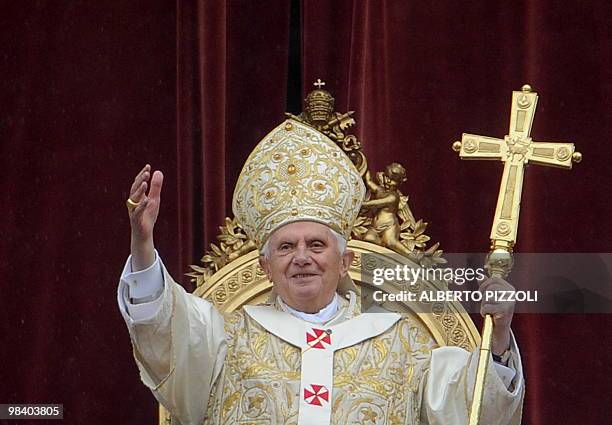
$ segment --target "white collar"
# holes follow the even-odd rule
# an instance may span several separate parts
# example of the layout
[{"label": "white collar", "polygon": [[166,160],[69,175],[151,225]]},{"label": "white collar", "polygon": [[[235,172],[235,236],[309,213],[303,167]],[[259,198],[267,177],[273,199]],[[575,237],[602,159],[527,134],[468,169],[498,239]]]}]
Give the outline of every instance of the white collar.
[{"label": "white collar", "polygon": [[338,294],[336,293],[329,304],[325,307],[316,313],[309,313],[303,312],[296,310],[284,303],[280,296],[278,296],[278,301],[281,307],[287,312],[305,321],[318,324],[327,322],[337,313],[339,304],[338,298]]}]

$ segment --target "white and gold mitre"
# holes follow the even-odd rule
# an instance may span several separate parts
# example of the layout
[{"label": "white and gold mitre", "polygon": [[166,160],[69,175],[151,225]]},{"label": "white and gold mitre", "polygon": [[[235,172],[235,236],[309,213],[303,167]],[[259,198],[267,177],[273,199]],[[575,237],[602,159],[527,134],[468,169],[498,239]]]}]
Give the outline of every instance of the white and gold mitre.
[{"label": "white and gold mitre", "polygon": [[233,197],[232,208],[235,216],[251,239],[260,247],[277,227],[296,221],[313,221],[327,225],[348,239],[365,195],[365,187],[361,177],[352,162],[336,143],[320,132],[311,127],[292,119],[288,119],[273,130],[259,142],[246,161],[237,182]]}]

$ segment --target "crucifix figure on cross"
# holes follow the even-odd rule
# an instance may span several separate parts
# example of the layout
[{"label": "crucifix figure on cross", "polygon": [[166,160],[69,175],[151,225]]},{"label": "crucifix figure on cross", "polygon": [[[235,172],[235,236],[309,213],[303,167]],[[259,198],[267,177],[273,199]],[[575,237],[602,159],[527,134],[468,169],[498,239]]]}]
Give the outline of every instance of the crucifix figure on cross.
[{"label": "crucifix figure on cross", "polygon": [[[573,164],[581,161],[582,155],[575,151],[574,143],[562,142],[534,142],[530,135],[538,98],[529,85],[524,85],[520,91],[513,91],[509,132],[503,139],[464,133],[461,141],[453,142],[453,149],[459,153],[461,159],[502,160],[504,166],[494,219],[490,235],[491,245],[485,266],[490,276],[505,278],[511,271],[513,264],[512,252],[516,242],[525,165],[532,163],[571,169]],[[489,363],[493,322],[491,315],[485,315],[474,393],[470,410],[469,425],[479,425],[483,397],[485,376]]]}]

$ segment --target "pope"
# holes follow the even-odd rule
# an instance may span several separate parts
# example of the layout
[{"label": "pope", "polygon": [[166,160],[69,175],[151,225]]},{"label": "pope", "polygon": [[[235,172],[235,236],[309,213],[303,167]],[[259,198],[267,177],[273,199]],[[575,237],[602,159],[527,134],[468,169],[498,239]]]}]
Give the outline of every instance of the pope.
[{"label": "pope", "polygon": [[[154,246],[153,229],[160,210],[163,174],[146,165],[134,179],[127,202],[131,226],[131,254],[124,267],[118,290],[118,305],[128,327],[142,381],[172,414],[173,422],[184,425],[250,423],[315,425],[336,424],[467,424],[478,355],[456,347],[434,347],[418,323],[394,313],[363,313],[354,285],[347,273],[354,255],[346,246],[366,193],[363,180],[344,152],[321,132],[290,118],[267,135],[248,157],[236,186],[233,199],[233,212],[251,240],[258,244],[260,265],[273,285],[269,304],[245,307],[223,316],[207,301],[185,292],[168,274]],[[520,356],[510,328],[515,304],[482,302],[481,313],[494,315],[492,351],[494,362],[490,362],[486,384],[482,424],[520,424],[524,385]],[[514,290],[502,279],[489,279],[480,286],[485,291]]]}]

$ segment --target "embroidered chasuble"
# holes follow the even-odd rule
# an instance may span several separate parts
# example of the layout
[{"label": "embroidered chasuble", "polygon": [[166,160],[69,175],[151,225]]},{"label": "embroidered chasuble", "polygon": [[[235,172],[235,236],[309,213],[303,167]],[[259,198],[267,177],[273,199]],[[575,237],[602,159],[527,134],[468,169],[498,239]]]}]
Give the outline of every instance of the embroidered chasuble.
[{"label": "embroidered chasuble", "polygon": [[[315,324],[304,321],[282,310],[279,305],[249,306],[222,317],[209,302],[186,293],[164,270],[164,301],[157,315],[145,324],[128,324],[134,347],[134,354],[144,383],[152,390],[156,397],[173,415],[173,424],[190,425],[210,424],[323,425],[373,424],[404,425],[466,425],[478,357],[456,347],[436,348],[432,340],[419,323],[394,313],[362,313],[354,292],[340,298],[339,312],[327,323]],[[511,362],[516,374],[508,390],[491,364],[488,373],[483,422],[488,425],[519,424],[524,386],[518,349],[513,341]]]}]

